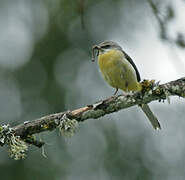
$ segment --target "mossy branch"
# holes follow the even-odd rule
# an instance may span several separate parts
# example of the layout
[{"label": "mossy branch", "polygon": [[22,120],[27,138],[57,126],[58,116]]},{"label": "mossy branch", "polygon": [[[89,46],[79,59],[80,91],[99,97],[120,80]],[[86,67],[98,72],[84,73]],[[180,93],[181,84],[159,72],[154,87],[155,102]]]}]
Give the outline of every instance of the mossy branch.
[{"label": "mossy branch", "polygon": [[84,121],[88,119],[96,119],[108,114],[119,111],[123,109],[128,108],[135,105],[143,104],[158,100],[159,102],[169,98],[169,96],[177,96],[185,98],[185,77],[180,79],[166,83],[161,85],[152,81],[144,80],[142,83],[143,89],[141,92],[137,92],[130,95],[120,95],[115,97],[111,97],[107,99],[98,102],[75,110],[70,111],[57,113],[48,115],[32,121],[27,121],[22,124],[10,128],[9,126],[0,126],[0,145],[2,146],[6,144],[9,145],[12,141],[11,137],[16,138],[16,142],[12,142],[17,145],[17,140],[21,139],[20,140],[27,143],[32,144],[40,148],[44,143],[36,140],[32,135],[46,131],[52,131],[58,127],[62,133],[62,134],[66,135],[66,131],[70,135],[74,133],[74,130],[78,123]]}]

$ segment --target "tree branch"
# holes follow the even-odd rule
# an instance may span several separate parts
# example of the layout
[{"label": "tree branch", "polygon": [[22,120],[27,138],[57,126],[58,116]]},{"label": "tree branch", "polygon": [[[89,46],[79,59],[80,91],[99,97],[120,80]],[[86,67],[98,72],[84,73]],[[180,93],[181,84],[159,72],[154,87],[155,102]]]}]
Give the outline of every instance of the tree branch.
[{"label": "tree branch", "polygon": [[95,119],[103,116],[107,114],[111,113],[136,105],[140,104],[149,103],[152,101],[158,100],[160,101],[165,99],[169,97],[167,96],[172,96],[176,95],[181,97],[185,97],[185,77],[174,81],[172,81],[168,83],[156,86],[152,89],[151,90],[149,86],[147,90],[143,90],[146,92],[142,93],[138,92],[131,95],[125,97],[125,96],[121,95],[114,98],[110,98],[96,103],[91,105],[88,105],[79,109],[74,110],[72,111],[57,113],[42,117],[38,119],[28,122],[26,122],[17,126],[13,127],[13,132],[18,136],[22,137],[26,137],[30,135],[50,130],[50,131],[54,129],[59,125],[59,121],[61,121],[65,113],[69,119],[74,119],[80,122],[91,118]]},{"label": "tree branch", "polygon": [[[22,124],[16,126],[11,128],[9,128],[14,136],[19,137],[26,142],[40,147],[45,143],[34,140],[34,138],[30,138],[34,134],[40,133],[46,131],[51,131],[59,127],[66,131],[70,130],[71,126],[63,124],[67,120],[71,121],[74,120],[78,122],[82,122],[88,119],[96,119],[108,114],[119,111],[123,109],[128,108],[132,106],[142,104],[146,104],[158,100],[159,102],[169,98],[169,96],[177,96],[185,98],[185,76],[183,78],[173,81],[160,85],[157,82],[156,84],[152,81],[145,80],[141,83],[143,88],[141,92],[137,92],[127,96],[121,95],[115,97],[111,97],[107,99],[98,102],[91,105],[88,105],[84,107],[70,111],[57,113],[45,116],[35,120],[31,121],[27,121]],[[6,137],[4,143],[2,143],[1,137],[4,137],[9,134],[7,130],[3,132],[0,128],[0,145],[6,144]]]}]

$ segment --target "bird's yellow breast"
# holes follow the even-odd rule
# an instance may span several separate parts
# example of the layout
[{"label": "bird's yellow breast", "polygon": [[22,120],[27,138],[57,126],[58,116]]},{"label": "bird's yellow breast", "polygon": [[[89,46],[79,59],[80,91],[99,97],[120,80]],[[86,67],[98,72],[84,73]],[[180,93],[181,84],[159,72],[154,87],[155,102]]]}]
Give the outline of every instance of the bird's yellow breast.
[{"label": "bird's yellow breast", "polygon": [[98,64],[101,72],[106,82],[107,80],[108,84],[115,88],[121,89],[124,91],[137,91],[141,89],[140,84],[137,82],[136,73],[134,69],[130,63],[126,60],[125,56],[122,51],[113,49],[106,52],[102,53],[98,56]]}]

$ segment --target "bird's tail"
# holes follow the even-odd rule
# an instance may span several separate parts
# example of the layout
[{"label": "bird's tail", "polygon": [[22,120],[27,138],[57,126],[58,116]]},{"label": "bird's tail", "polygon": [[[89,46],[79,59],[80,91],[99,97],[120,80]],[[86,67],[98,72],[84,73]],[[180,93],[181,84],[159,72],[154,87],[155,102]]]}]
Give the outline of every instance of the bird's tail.
[{"label": "bird's tail", "polygon": [[159,122],[156,117],[151,110],[147,104],[143,104],[142,103],[141,108],[146,115],[150,121],[152,125],[154,128],[155,129],[161,129],[161,127]]}]

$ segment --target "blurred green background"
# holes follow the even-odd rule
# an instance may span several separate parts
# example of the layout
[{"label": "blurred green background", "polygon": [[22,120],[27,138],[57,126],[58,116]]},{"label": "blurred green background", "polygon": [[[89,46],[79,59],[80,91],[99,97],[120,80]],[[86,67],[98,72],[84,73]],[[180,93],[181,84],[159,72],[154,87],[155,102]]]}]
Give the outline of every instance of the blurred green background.
[{"label": "blurred green background", "polygon": [[[106,40],[113,40],[119,43],[128,54],[132,57],[140,72],[142,79],[156,79],[156,81],[166,82],[185,76],[185,66],[184,40],[185,24],[185,1],[181,0],[174,1],[170,0],[155,0],[153,5],[150,0],[37,0],[0,0],[0,123],[14,125],[52,113],[75,109],[113,95],[114,90],[105,83],[100,74],[96,63],[91,62],[91,46]],[[171,104],[154,102],[149,105],[158,117],[162,127],[161,131],[154,131],[144,115],[137,106],[109,115],[97,120],[89,120],[81,124],[75,136],[69,139],[60,136],[58,131],[48,132],[40,134],[41,139],[46,142],[45,148],[46,158],[41,155],[41,149],[30,147],[26,160],[16,161],[10,158],[5,147],[0,147],[0,180],[35,180],[39,179],[52,180],[110,180],[114,179],[127,180],[185,180],[185,174],[185,131],[184,100],[175,97],[171,99]]]}]

